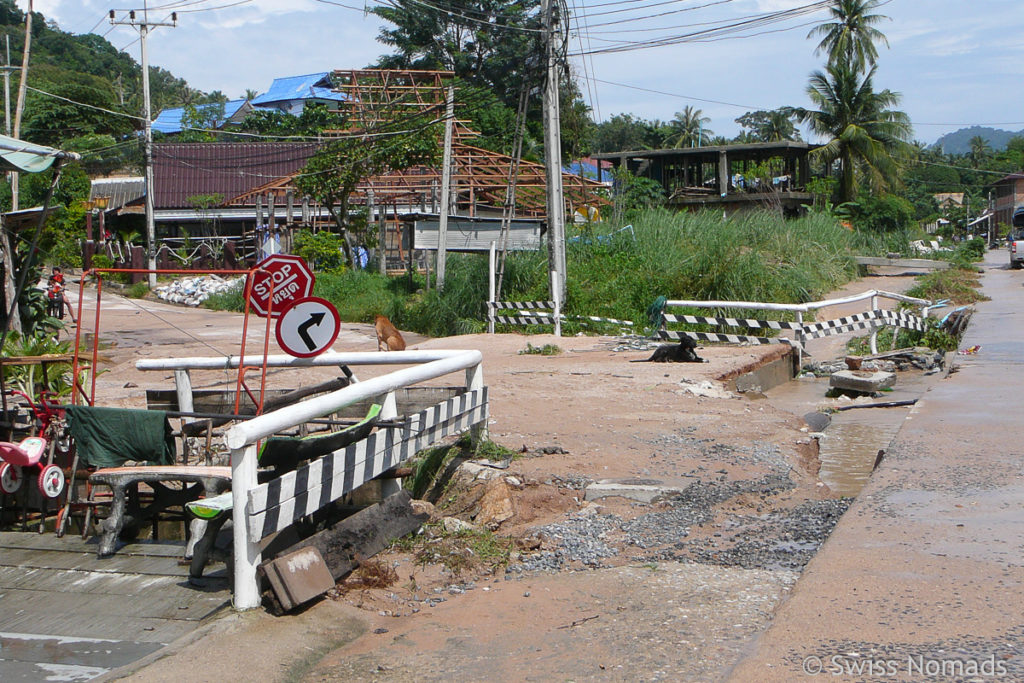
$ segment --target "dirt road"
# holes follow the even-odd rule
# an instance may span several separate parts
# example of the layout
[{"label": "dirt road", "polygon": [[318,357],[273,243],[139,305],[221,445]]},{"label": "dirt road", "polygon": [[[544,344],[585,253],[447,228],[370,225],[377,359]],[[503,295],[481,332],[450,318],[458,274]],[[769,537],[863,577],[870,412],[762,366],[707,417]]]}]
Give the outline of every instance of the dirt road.
[{"label": "dirt road", "polygon": [[[521,540],[507,567],[482,565],[456,574],[395,551],[382,557],[397,570],[398,581],[385,588],[350,591],[280,620],[261,614],[228,615],[192,644],[183,643],[130,677],[141,681],[201,681],[227,664],[262,680],[552,680],[712,680],[722,678],[758,634],[848,505],[818,482],[815,448],[802,419],[771,406],[759,393],[730,394],[717,381],[774,358],[780,347],[712,347],[697,350],[709,362],[701,364],[629,363],[650,353],[629,349],[617,338],[476,335],[435,340],[409,339],[411,348],[480,348],[491,399],[491,439],[523,453],[505,472],[512,515],[497,525],[497,536]],[[158,314],[176,324],[169,328],[150,322],[146,332],[100,338],[118,343],[107,351],[113,371],[101,377],[103,393],[130,405],[146,386],[166,385],[169,378],[147,376],[132,369],[132,358],[229,352],[241,333],[237,316],[169,307]],[[615,480],[674,488],[677,492],[651,504],[615,497],[584,501],[584,487],[597,480]],[[376,345],[369,326],[348,325],[335,350],[373,350]],[[131,302],[113,311],[110,330],[133,329],[144,314]],[[521,354],[527,345],[557,344],[562,352],[553,356]],[[271,380],[285,387],[295,379],[280,371]],[[212,376],[208,384],[231,378]]]}]

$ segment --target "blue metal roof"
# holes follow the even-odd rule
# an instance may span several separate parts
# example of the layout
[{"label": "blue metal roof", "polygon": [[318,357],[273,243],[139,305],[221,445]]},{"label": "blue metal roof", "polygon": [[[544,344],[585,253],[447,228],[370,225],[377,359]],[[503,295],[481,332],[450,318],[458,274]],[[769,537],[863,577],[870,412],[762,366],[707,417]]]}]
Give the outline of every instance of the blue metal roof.
[{"label": "blue metal roof", "polygon": [[[182,131],[182,120],[184,113],[184,107],[175,108],[162,110],[152,124],[152,130],[167,134],[178,133]],[[231,119],[246,102],[245,98],[226,102],[224,106],[224,118],[215,122],[215,127],[220,128],[226,120]],[[209,104],[197,106],[198,112],[215,105]]]},{"label": "blue metal roof", "polygon": [[295,100],[314,99],[321,99],[335,101],[345,101],[348,97],[343,93],[337,92],[332,89],[329,77],[329,72],[322,72],[312,74],[274,79],[268,91],[258,96],[251,101],[254,106],[267,106],[275,103]]}]

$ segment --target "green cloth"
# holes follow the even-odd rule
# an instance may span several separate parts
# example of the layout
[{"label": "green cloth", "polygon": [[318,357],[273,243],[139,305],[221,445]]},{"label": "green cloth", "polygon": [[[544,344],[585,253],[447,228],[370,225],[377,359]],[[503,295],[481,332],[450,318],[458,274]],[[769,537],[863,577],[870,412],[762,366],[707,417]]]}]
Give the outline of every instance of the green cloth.
[{"label": "green cloth", "polygon": [[118,467],[129,461],[142,462],[152,465],[174,465],[176,451],[171,426],[165,412],[157,411],[69,405],[65,408],[70,432],[75,441],[78,457],[88,465],[99,467]]}]

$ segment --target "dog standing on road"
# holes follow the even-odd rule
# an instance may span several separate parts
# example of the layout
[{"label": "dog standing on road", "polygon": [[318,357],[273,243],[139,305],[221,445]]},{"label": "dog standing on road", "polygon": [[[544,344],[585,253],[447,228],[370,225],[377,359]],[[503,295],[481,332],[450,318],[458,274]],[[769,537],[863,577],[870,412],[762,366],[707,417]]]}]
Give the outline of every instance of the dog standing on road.
[{"label": "dog standing on road", "polygon": [[376,315],[375,320],[375,327],[378,344],[378,351],[382,351],[386,345],[388,351],[403,351],[406,347],[405,343],[398,329],[393,325],[389,319],[382,315]]}]

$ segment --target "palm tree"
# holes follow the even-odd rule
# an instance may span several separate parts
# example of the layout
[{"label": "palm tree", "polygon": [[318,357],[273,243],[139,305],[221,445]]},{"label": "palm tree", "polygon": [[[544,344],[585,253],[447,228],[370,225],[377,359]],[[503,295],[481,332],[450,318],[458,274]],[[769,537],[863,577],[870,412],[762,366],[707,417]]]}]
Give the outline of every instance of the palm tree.
[{"label": "palm tree", "polygon": [[675,148],[694,146],[713,136],[714,132],[704,125],[712,120],[708,117],[703,116],[703,111],[687,105],[682,112],[677,112],[672,120],[668,124],[669,131],[664,139],[663,144],[668,147]]},{"label": "palm tree", "polygon": [[256,98],[260,93],[256,90],[250,89],[246,89],[243,97],[246,102],[251,101]]},{"label": "palm tree", "polygon": [[870,186],[879,189],[896,184],[901,168],[899,158],[904,152],[912,131],[909,117],[903,112],[890,110],[901,101],[900,95],[887,89],[880,92],[873,91],[872,81],[876,68],[872,67],[863,78],[855,68],[845,64],[827,65],[825,72],[817,71],[812,74],[806,93],[818,110],[795,109],[794,114],[801,123],[807,123],[815,134],[828,138],[828,142],[811,153],[830,164],[838,160],[841,169],[840,194],[842,202],[854,200],[858,187],[858,172],[867,176]]},{"label": "palm tree", "polygon": [[882,5],[881,0],[833,0],[832,5],[829,9],[832,21],[823,23],[813,28],[808,34],[808,38],[822,37],[815,53],[828,52],[828,65],[835,65],[842,62],[851,65],[858,71],[874,65],[878,56],[874,43],[881,42],[888,46],[887,37],[874,26],[883,20],[889,20],[887,16],[868,13]]},{"label": "palm tree", "polygon": [[970,150],[969,154],[972,164],[975,169],[979,168],[981,162],[991,156],[992,150],[987,139],[979,135],[975,135],[969,141]]}]

